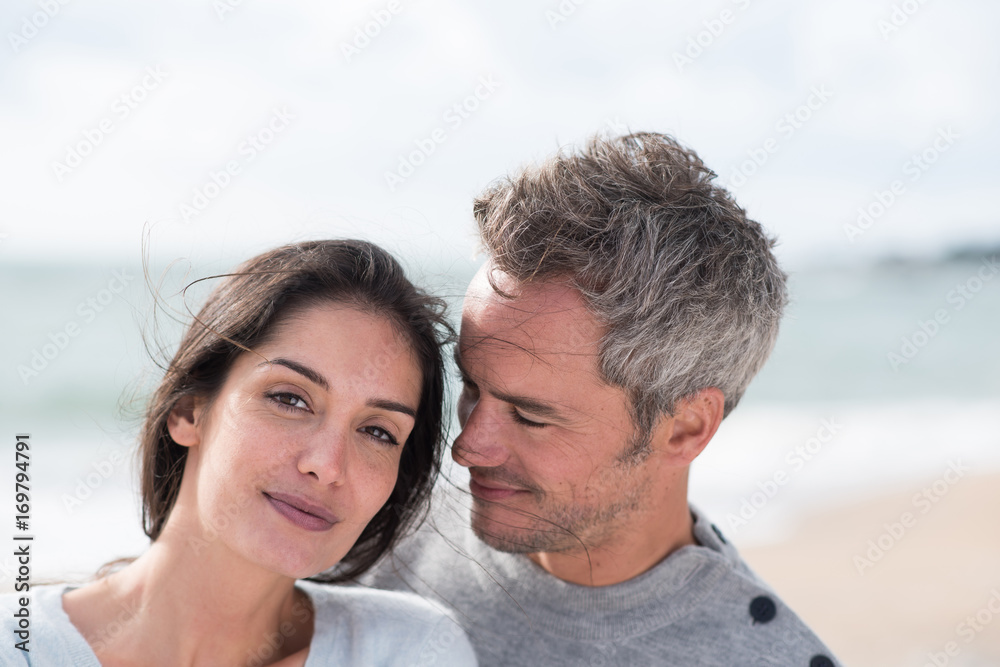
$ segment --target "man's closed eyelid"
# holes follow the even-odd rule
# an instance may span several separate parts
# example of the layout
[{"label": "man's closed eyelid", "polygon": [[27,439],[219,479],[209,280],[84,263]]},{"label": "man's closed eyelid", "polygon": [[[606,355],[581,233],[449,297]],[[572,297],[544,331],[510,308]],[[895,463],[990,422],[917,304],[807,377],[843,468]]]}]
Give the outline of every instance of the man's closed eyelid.
[{"label": "man's closed eyelid", "polygon": [[545,422],[539,422],[524,416],[517,408],[512,406],[511,411],[515,421],[525,426],[532,428],[541,428],[547,425]]}]

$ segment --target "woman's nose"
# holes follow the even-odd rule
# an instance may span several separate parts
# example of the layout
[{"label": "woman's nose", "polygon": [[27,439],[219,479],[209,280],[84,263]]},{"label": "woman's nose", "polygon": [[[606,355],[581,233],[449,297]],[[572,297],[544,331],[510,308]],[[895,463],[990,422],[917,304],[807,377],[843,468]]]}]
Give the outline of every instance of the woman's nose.
[{"label": "woman's nose", "polygon": [[347,470],[350,446],[350,438],[342,434],[315,433],[304,445],[299,453],[297,464],[298,471],[315,479],[324,485],[339,485],[343,483]]}]

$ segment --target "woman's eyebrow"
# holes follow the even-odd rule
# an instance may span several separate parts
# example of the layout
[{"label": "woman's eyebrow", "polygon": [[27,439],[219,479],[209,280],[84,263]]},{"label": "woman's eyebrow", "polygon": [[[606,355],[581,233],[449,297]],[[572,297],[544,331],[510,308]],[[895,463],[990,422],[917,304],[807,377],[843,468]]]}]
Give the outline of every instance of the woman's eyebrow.
[{"label": "woman's eyebrow", "polygon": [[[285,358],[276,358],[257,365],[259,366],[270,365],[281,365],[305,377],[325,390],[330,391],[329,382],[318,372],[299,362]],[[380,409],[398,412],[416,418],[416,410],[402,403],[393,400],[376,398],[367,401],[367,405]]]},{"label": "woman's eyebrow", "polygon": [[366,405],[380,409],[398,412],[409,416],[415,419],[416,417],[416,410],[404,404],[394,401],[383,399],[374,399],[367,401]]},{"label": "woman's eyebrow", "polygon": [[272,365],[281,365],[305,377],[325,390],[330,390],[329,383],[321,374],[305,365],[290,359],[282,358],[276,358],[262,362],[257,366]]}]

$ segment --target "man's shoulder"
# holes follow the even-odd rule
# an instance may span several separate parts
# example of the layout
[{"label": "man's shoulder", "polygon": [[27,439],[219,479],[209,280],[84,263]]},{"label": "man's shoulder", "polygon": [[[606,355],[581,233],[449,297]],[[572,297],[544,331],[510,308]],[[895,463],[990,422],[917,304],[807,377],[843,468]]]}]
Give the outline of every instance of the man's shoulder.
[{"label": "man's shoulder", "polygon": [[830,651],[808,625],[783,601],[779,595],[740,560],[738,564],[721,562],[705,569],[703,575],[708,582],[697,603],[691,606],[690,614],[660,631],[672,641],[682,637],[688,646],[697,650],[702,659],[701,664],[734,664],[797,665],[813,667],[832,667],[836,664]]},{"label": "man's shoulder", "polygon": [[697,508],[691,507],[697,545],[681,548],[639,579],[649,578],[651,587],[655,588],[658,582],[671,582],[671,570],[681,570],[685,579],[683,586],[671,588],[671,595],[653,596],[664,609],[678,606],[684,611],[644,636],[635,636],[632,641],[634,650],[640,654],[657,646],[671,646],[697,657],[688,664],[720,665],[739,664],[782,665],[800,665],[804,667],[832,667],[837,664],[828,648],[798,615],[746,563],[720,530]]}]

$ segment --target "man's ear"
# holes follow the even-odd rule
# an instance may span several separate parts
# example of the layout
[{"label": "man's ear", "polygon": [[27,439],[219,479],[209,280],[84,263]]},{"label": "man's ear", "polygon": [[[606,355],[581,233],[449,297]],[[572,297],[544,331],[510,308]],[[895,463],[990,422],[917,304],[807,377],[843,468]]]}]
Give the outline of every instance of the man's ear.
[{"label": "man's ear", "polygon": [[662,432],[658,435],[666,440],[660,450],[673,465],[687,466],[700,454],[716,432],[723,417],[725,399],[723,393],[718,388],[711,387],[702,390],[677,402],[673,415],[662,417],[656,429]]},{"label": "man's ear", "polygon": [[176,402],[167,417],[167,427],[172,440],[179,445],[189,447],[200,444],[201,438],[200,420],[198,418],[200,411],[193,396],[188,395],[181,398]]}]

